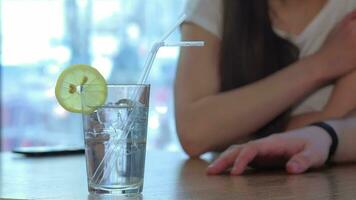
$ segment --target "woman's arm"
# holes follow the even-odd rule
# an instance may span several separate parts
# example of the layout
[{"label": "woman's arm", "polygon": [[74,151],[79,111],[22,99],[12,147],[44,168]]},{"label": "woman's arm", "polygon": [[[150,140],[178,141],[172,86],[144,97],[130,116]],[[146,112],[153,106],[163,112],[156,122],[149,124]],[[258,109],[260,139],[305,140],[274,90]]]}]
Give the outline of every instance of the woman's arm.
[{"label": "woman's arm", "polygon": [[325,106],[322,111],[311,112],[295,116],[288,122],[287,130],[303,127],[304,126],[315,122],[329,120],[327,119],[341,118],[346,116],[356,109],[356,71],[354,71],[346,75],[337,80],[334,88],[330,98]]},{"label": "woman's arm", "polygon": [[[355,65],[350,66],[352,59],[347,59],[350,49],[356,47],[355,32],[350,31],[351,27],[347,22],[344,26],[339,25],[341,30],[333,31],[329,37],[326,44],[318,53],[303,59],[268,77],[249,85],[226,92],[220,93],[219,66],[219,58],[220,40],[208,32],[193,24],[184,24],[182,28],[183,39],[190,40],[203,40],[207,42],[205,48],[192,48],[182,49],[175,84],[175,105],[178,134],[183,147],[190,156],[196,156],[208,151],[226,147],[260,128],[291,106],[327,81],[338,77],[350,71]],[[334,67],[337,63],[338,68]],[[349,38],[355,41],[351,42]]]},{"label": "woman's arm", "polygon": [[[345,117],[356,108],[356,69],[350,73],[347,73],[337,80],[331,96],[326,105],[322,111],[312,112],[299,115],[292,118],[287,125],[287,130],[289,130],[302,127],[308,124],[319,121],[323,121],[328,119]],[[327,57],[332,57],[337,55],[334,64],[333,62],[334,68],[339,68],[346,63],[354,64],[356,66],[355,60],[356,56],[353,51],[350,51],[350,45],[355,44],[355,36],[350,38],[350,33],[355,32],[356,22],[356,11],[353,11],[346,16],[334,29],[330,34],[321,51],[328,49],[330,53],[323,54]],[[334,39],[338,37],[337,36],[341,38],[340,42]],[[330,51],[331,48],[334,51]]]},{"label": "woman's arm", "polygon": [[220,43],[219,39],[209,33],[194,25],[190,24],[184,24],[182,30],[184,39],[189,40],[205,40],[207,45],[203,48],[192,48],[182,49],[175,84],[175,102],[177,127],[180,140],[186,152],[192,156],[200,155],[201,153],[221,147],[225,147],[235,142],[260,128],[290,106],[321,85],[323,81],[320,74],[317,66],[323,66],[316,57],[317,56],[304,59],[267,78],[250,85],[227,92],[219,93],[219,78],[218,66]]},{"label": "woman's arm", "polygon": [[[302,173],[311,168],[316,168],[324,165],[328,155],[331,144],[331,137],[321,128],[314,126],[310,126],[303,128],[290,131],[283,134],[275,134],[263,139],[258,140],[242,145],[236,145],[232,146],[222,154],[208,167],[207,174],[220,174],[232,166],[231,175],[241,175],[249,164],[253,164],[259,166],[284,165],[287,171],[294,174]],[[338,136],[339,143],[335,154],[332,159],[333,162],[339,163],[356,161],[356,146],[353,141],[356,141],[356,118],[347,118],[343,119],[330,121],[326,122],[334,128]]]}]

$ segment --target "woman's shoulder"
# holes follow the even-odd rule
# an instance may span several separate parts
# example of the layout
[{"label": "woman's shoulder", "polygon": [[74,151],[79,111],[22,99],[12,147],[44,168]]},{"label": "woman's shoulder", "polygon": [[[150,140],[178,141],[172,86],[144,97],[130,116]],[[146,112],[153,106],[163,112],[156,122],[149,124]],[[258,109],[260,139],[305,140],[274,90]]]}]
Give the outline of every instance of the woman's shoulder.
[{"label": "woman's shoulder", "polygon": [[213,34],[218,37],[221,38],[222,27],[223,7],[223,0],[188,0],[185,8],[185,12],[187,16],[187,17],[186,21],[189,22],[193,23],[199,26]]}]

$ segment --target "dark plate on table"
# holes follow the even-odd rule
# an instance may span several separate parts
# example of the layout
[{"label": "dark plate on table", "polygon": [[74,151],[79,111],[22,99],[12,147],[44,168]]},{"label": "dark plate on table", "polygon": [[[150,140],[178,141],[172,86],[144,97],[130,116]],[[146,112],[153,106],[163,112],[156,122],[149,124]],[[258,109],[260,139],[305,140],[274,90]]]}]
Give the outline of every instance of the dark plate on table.
[{"label": "dark plate on table", "polygon": [[44,156],[63,155],[83,154],[84,154],[85,151],[83,147],[63,146],[35,146],[31,147],[19,147],[12,150],[13,153],[24,154],[22,155],[31,156]]}]

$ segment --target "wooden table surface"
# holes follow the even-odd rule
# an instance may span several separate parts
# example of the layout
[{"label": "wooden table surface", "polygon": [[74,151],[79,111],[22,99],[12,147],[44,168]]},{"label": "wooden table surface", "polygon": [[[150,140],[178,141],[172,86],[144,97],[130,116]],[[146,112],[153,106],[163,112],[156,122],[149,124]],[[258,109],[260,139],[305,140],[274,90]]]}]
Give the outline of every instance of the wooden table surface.
[{"label": "wooden table surface", "polygon": [[[143,194],[130,199],[156,200],[215,199],[271,199],[275,200],[282,199],[304,199],[343,200],[356,199],[356,165],[343,165],[311,172],[301,175],[288,175],[282,171],[251,171],[242,176],[232,177],[227,175],[217,176],[205,176],[205,169],[211,156],[207,156],[203,159],[195,159],[189,160],[183,153],[173,153],[148,151],[146,160],[145,179]],[[84,155],[53,157],[29,158],[9,153],[2,153],[0,168],[0,199],[40,199],[69,200],[120,199],[118,198],[98,198],[88,195],[86,178],[85,161]]]}]

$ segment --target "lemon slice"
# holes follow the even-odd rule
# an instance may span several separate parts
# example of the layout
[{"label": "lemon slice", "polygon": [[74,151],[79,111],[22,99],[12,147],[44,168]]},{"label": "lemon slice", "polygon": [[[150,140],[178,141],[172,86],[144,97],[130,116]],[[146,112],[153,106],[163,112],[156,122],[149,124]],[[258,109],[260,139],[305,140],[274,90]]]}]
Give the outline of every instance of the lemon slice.
[{"label": "lemon slice", "polygon": [[[64,70],[60,75],[57,81],[55,89],[55,93],[57,100],[62,107],[68,111],[72,112],[89,114],[95,110],[99,106],[104,105],[107,95],[107,89],[106,82],[103,76],[94,68],[88,65],[81,64],[77,64],[69,67]],[[82,102],[81,94],[82,96],[85,102]]]}]

